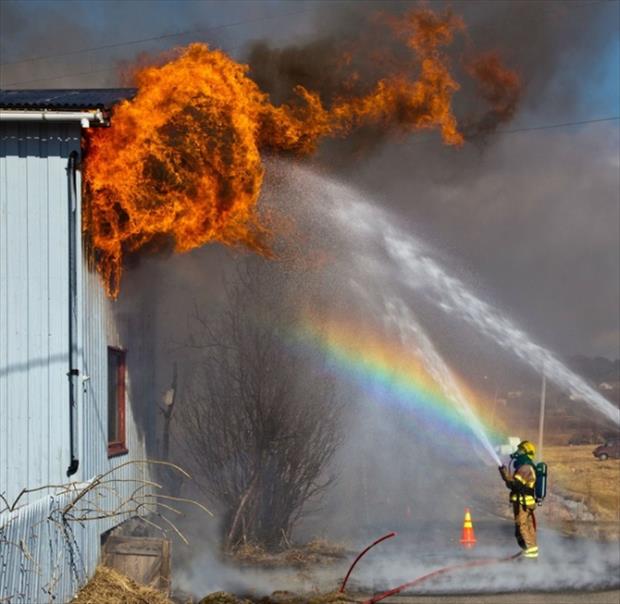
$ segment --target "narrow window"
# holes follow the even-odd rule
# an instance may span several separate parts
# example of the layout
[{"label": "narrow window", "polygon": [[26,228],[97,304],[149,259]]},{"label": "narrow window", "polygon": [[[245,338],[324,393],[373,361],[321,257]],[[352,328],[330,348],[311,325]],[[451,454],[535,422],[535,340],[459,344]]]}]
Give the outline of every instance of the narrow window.
[{"label": "narrow window", "polygon": [[108,347],[108,456],[110,457],[127,453],[125,433],[125,416],[126,372],[125,351],[117,348]]}]

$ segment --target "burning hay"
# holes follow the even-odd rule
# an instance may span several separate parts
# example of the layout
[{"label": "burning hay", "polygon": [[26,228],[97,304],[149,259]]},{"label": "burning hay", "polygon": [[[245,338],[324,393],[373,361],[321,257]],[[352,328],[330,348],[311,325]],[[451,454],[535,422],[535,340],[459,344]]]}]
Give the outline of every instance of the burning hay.
[{"label": "burning hay", "polygon": [[79,591],[72,604],[143,604],[147,602],[151,604],[174,604],[167,596],[161,592],[138,584],[131,579],[112,569],[104,566],[98,566],[92,579]]},{"label": "burning hay", "polygon": [[[409,12],[399,20],[387,21],[378,52],[391,60],[378,60],[374,54],[361,61],[376,64],[379,70],[375,80],[362,87],[354,85],[361,77],[352,55],[364,55],[364,48],[343,53],[338,76],[343,85],[332,98],[325,99],[316,91],[296,84],[288,101],[276,106],[248,75],[248,67],[199,42],[181,50],[165,64],[138,69],[135,78],[139,91],[134,99],[117,105],[110,129],[93,129],[88,135],[85,169],[86,200],[85,227],[96,263],[112,297],[118,295],[124,255],[144,249],[171,248],[182,253],[215,241],[270,255],[269,230],[259,219],[256,207],[263,180],[262,154],[269,152],[306,155],[314,151],[323,137],[342,137],[364,126],[379,127],[385,132],[406,133],[436,128],[445,144],[459,146],[464,140],[453,111],[452,97],[460,87],[452,73],[447,49],[464,26],[462,20],[448,11],[437,13],[424,7]],[[481,95],[492,107],[494,122],[512,116],[519,94],[519,78],[495,57],[477,62],[469,72],[481,85]],[[399,58],[387,47],[396,39],[406,59]]]}]

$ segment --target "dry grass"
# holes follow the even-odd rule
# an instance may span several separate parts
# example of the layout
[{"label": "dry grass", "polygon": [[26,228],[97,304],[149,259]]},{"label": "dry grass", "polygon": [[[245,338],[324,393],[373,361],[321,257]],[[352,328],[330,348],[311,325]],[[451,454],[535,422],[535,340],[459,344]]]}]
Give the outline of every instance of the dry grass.
[{"label": "dry grass", "polygon": [[549,483],[548,496],[541,510],[541,518],[543,522],[560,530],[566,534],[608,541],[620,540],[620,460],[597,461],[591,454],[596,445],[545,447],[544,456],[549,466]]},{"label": "dry grass", "polygon": [[620,460],[610,459],[603,462],[596,460],[591,453],[596,445],[585,445],[581,446],[560,446],[546,447],[544,451],[544,457],[549,467],[549,490],[553,491],[556,484],[565,494],[578,501],[583,501],[599,520],[608,521],[620,521]]},{"label": "dry grass", "polygon": [[199,601],[199,604],[347,604],[357,601],[344,594],[337,592],[332,592],[321,594],[312,594],[300,595],[285,591],[276,591],[272,595],[255,600],[241,599],[229,593],[223,592],[217,592],[209,595]]},{"label": "dry grass", "polygon": [[257,604],[343,604],[356,602],[348,596],[338,592],[331,592],[320,594],[297,595],[286,592],[274,592],[270,597],[259,600]]},{"label": "dry grass", "polygon": [[249,600],[239,598],[234,595],[227,592],[215,592],[203,598],[198,601],[198,604],[252,604]]},{"label": "dry grass", "polygon": [[154,589],[139,585],[131,579],[114,570],[104,566],[98,566],[93,577],[80,591],[72,601],[72,604],[173,604],[171,600],[162,593]]},{"label": "dry grass", "polygon": [[331,563],[335,560],[345,558],[348,553],[341,545],[331,543],[321,539],[316,539],[304,545],[288,548],[278,552],[269,552],[257,545],[247,544],[238,548],[233,557],[236,562],[243,564],[250,564],[254,566],[273,567],[282,567],[305,568],[311,566]]}]

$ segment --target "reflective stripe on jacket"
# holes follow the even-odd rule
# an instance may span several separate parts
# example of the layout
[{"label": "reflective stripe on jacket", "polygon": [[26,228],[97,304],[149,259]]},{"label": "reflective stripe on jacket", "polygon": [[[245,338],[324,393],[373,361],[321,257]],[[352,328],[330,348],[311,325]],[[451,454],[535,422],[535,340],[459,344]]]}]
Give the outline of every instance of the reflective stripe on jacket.
[{"label": "reflective stripe on jacket", "polygon": [[507,481],[507,486],[511,489],[510,498],[510,502],[519,502],[522,506],[533,509],[536,505],[535,493],[536,473],[534,467],[528,464],[523,464],[517,468],[510,480]]}]

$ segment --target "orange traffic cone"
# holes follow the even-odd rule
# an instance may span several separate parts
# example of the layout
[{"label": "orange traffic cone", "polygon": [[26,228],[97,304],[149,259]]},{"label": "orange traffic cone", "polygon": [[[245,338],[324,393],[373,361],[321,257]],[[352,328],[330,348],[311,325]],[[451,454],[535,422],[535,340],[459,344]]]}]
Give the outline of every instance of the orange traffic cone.
[{"label": "orange traffic cone", "polygon": [[476,544],[476,540],[475,536],[470,512],[469,508],[465,508],[464,522],[460,542],[465,548],[470,549]]}]

